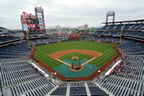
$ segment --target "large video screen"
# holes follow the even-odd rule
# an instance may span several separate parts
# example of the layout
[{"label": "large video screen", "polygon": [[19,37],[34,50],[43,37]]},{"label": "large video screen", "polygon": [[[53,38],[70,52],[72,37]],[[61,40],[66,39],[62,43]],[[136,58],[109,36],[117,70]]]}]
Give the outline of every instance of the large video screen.
[{"label": "large video screen", "polygon": [[32,18],[26,18],[27,22],[28,30],[31,34],[32,31],[32,33],[35,32],[39,32],[40,31],[40,27],[39,24],[38,19]]}]

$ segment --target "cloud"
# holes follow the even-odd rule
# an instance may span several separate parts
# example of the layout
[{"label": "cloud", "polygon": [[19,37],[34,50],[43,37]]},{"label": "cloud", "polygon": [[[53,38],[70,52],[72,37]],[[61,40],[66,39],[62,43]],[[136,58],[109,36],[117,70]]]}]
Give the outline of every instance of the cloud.
[{"label": "cloud", "polygon": [[102,26],[101,22],[104,22],[105,20],[105,14],[110,10],[114,10],[116,13],[116,20],[125,20],[138,19],[142,19],[144,15],[143,11],[144,7],[144,5],[143,7],[144,1],[142,0],[1,0],[0,3],[1,8],[0,9],[0,25],[1,27],[5,27],[11,29],[21,29],[21,25],[20,16],[23,11],[34,14],[34,7],[37,6],[42,6],[44,10],[46,27],[49,27],[57,25],[66,26],[70,26],[75,27],[84,24],[88,24],[91,26]]}]

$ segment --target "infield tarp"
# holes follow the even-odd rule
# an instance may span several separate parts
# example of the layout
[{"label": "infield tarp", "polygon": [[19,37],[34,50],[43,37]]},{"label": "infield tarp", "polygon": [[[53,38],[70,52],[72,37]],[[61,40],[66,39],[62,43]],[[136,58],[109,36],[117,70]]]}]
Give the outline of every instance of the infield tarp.
[{"label": "infield tarp", "polygon": [[[68,78],[73,77],[87,77],[91,75],[93,73],[99,69],[100,68],[95,65],[91,64],[87,63],[89,64],[84,65],[82,70],[77,72],[71,71],[69,66],[68,66],[64,64],[61,65],[53,69],[56,71],[61,74],[65,77],[70,77]],[[66,59],[62,60],[70,64],[72,64],[72,61],[70,61]],[[82,63],[83,63],[87,61],[88,61],[88,59],[84,59],[84,60],[79,61]]]}]

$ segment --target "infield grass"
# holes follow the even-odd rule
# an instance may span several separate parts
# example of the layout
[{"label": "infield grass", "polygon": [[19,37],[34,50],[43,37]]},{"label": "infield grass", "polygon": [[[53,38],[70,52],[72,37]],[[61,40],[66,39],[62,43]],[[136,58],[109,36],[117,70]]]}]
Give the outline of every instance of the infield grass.
[{"label": "infield grass", "polygon": [[79,60],[82,60],[88,58],[86,59],[91,59],[92,57],[88,55],[79,53],[71,53],[66,55],[65,55],[59,58],[59,59],[63,60],[64,59],[72,60],[72,57],[77,56],[75,57],[79,57]]}]

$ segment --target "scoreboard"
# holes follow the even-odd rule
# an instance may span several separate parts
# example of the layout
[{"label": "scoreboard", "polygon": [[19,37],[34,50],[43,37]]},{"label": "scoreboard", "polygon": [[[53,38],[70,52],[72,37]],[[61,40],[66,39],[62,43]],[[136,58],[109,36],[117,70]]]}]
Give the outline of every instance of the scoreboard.
[{"label": "scoreboard", "polygon": [[39,24],[38,19],[30,18],[25,19],[27,20],[28,31],[31,32],[33,32],[40,31],[40,27]]}]

